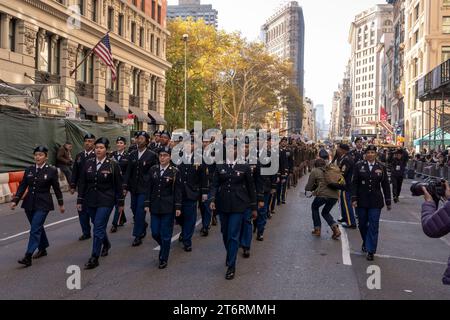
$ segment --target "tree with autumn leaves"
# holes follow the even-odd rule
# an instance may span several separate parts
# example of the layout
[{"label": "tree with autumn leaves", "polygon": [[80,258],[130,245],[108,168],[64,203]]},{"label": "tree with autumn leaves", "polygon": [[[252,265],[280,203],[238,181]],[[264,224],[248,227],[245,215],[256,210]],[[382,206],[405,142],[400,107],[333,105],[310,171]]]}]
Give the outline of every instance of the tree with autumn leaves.
[{"label": "tree with autumn leaves", "polygon": [[282,61],[266,52],[263,45],[259,43],[248,42],[238,33],[228,33],[216,30],[213,26],[206,25],[203,20],[195,21],[177,19],[169,22],[168,27],[171,34],[167,47],[167,59],[174,66],[167,72],[165,117],[168,123],[168,130],[184,128],[184,78],[185,44],[183,40],[183,34],[189,34],[187,56],[188,78],[188,124],[189,128],[193,127],[193,121],[203,121],[203,128],[244,128],[257,127],[264,122],[266,114],[283,105],[289,110],[303,107],[302,99],[296,89],[292,86],[290,81],[293,77],[292,64],[288,61]]}]

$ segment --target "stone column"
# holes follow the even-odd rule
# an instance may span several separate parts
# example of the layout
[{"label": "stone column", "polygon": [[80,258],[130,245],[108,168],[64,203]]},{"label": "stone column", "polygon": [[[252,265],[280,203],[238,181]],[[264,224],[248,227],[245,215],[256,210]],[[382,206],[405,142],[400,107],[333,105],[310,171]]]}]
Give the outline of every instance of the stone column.
[{"label": "stone column", "polygon": [[1,42],[0,47],[6,49],[10,49],[9,46],[9,23],[12,17],[10,15],[6,14],[0,14],[1,18],[1,33],[2,31],[1,38]]},{"label": "stone column", "polygon": [[[140,86],[139,90],[140,102],[140,106],[143,111],[147,114],[149,110],[148,102],[149,100],[149,93],[148,89],[150,78],[150,74],[147,72],[141,71],[140,74]],[[147,131],[148,131],[148,126],[149,126],[146,122],[143,129]]]},{"label": "stone column", "polygon": [[[94,100],[98,103],[101,108],[105,109],[106,95],[106,87],[105,89],[106,81],[106,67],[103,63],[98,57],[94,55]],[[106,118],[98,117],[98,122],[104,122]]]},{"label": "stone column", "polygon": [[121,63],[120,66],[119,87],[119,103],[124,109],[128,110],[129,106],[130,87],[131,67],[129,64]]},{"label": "stone column", "polygon": [[60,51],[61,59],[60,75],[61,77],[61,84],[66,86],[74,90],[76,86],[76,72],[70,77],[70,72],[75,69],[78,50],[78,45],[77,43],[67,39],[63,39],[61,45],[61,53]]},{"label": "stone column", "polygon": [[165,94],[166,83],[166,79],[164,78],[159,78],[157,82],[157,110],[160,115],[164,118],[165,110],[165,100],[166,92]]},{"label": "stone column", "polygon": [[[22,64],[24,68],[24,73],[25,73],[33,77],[35,76],[36,60],[36,45],[37,33],[39,28],[22,20],[18,20],[17,27],[16,48],[16,52],[22,56]],[[23,82],[31,82],[33,81],[25,76]]]},{"label": "stone column", "polygon": [[[50,50],[50,55],[51,57],[54,57],[55,50],[57,49],[57,43],[59,39],[59,37],[58,35],[54,35],[51,37]],[[57,70],[58,66],[58,62],[53,60],[53,58],[52,59],[51,64],[50,68],[51,67],[50,73],[53,74],[58,74],[59,70]]]}]

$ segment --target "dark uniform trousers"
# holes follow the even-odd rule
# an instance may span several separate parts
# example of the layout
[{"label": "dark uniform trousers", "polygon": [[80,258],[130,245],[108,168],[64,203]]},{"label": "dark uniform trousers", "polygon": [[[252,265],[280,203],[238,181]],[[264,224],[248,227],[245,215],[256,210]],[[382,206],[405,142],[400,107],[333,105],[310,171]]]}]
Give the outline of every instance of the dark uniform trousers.
[{"label": "dark uniform trousers", "polygon": [[400,196],[402,188],[404,178],[405,168],[404,161],[400,160],[394,159],[391,164],[392,169],[391,172],[392,190],[394,199],[398,199]]},{"label": "dark uniform trousers", "polygon": [[133,237],[138,238],[143,237],[146,232],[146,217],[144,203],[149,189],[150,181],[150,171],[152,167],[158,163],[157,156],[153,151],[147,150],[144,153],[140,158],[137,150],[131,153],[129,157],[129,161],[126,173],[124,179],[124,189],[130,191],[131,197],[131,208],[134,218]]},{"label": "dark uniform trousers", "polygon": [[250,166],[242,164],[230,165],[223,164],[217,165],[211,190],[212,196],[212,200],[216,203],[216,208],[220,218],[223,242],[227,252],[227,267],[235,268],[237,256],[240,244],[242,228],[242,224],[249,211],[257,210],[256,199],[256,191],[251,172]]},{"label": "dark uniform trousers", "polygon": [[287,149],[280,149],[280,179],[277,185],[277,205],[280,205],[281,203],[286,201],[287,184],[287,180],[289,175],[289,165],[290,161],[289,158],[290,154]]},{"label": "dark uniform trousers", "polygon": [[354,210],[351,201],[351,186],[354,168],[353,157],[349,154],[347,154],[338,160],[338,164],[344,177],[346,186],[345,185],[345,190],[340,191],[340,195],[341,215],[342,219],[346,222],[348,226],[357,226]]},{"label": "dark uniform trousers", "polygon": [[24,176],[19,186],[16,194],[12,201],[17,205],[27,190],[28,192],[24,199],[22,206],[26,213],[27,218],[31,226],[27,250],[26,254],[33,254],[36,249],[43,250],[49,247],[49,242],[44,227],[45,221],[49,212],[54,210],[53,200],[49,189],[52,187],[58,200],[58,205],[63,205],[63,196],[59,185],[58,172],[56,168],[45,164],[41,169],[37,169],[35,165],[25,170]]},{"label": "dark uniform trousers", "polygon": [[[72,176],[70,186],[73,189],[77,189],[80,178],[81,173],[85,166],[88,159],[95,159],[95,153],[93,150],[87,157],[85,151],[82,151],[76,156],[72,171]],[[79,218],[79,222],[84,236],[89,237],[91,236],[91,228],[90,217],[85,204],[82,205],[82,210],[78,212]]]},{"label": "dark uniform trousers", "polygon": [[106,159],[101,165],[96,162],[96,159],[89,159],[80,177],[78,196],[77,203],[87,207],[87,211],[90,217],[94,227],[94,235],[92,251],[92,257],[100,257],[102,246],[109,249],[111,246],[106,230],[110,216],[115,205],[124,206],[123,190],[122,185],[122,177],[119,165],[114,160]]},{"label": "dark uniform trousers", "polygon": [[379,221],[384,203],[389,206],[391,205],[391,194],[389,181],[385,167],[380,163],[376,161],[371,171],[367,161],[362,161],[355,165],[352,186],[352,202],[357,201],[358,206],[356,211],[359,222],[359,228],[363,242],[363,246],[367,249],[368,253],[375,254],[377,250],[379,230]]},{"label": "dark uniform trousers", "polygon": [[159,261],[168,262],[170,252],[171,242],[175,220],[175,210],[182,210],[182,189],[178,177],[178,170],[173,166],[168,166],[161,176],[161,170],[159,165],[156,165],[151,168],[150,173],[149,189],[145,201],[145,207],[150,208],[151,216],[151,230],[153,239],[159,244],[160,248]]},{"label": "dark uniform trousers", "polygon": [[[114,159],[119,165],[121,172],[123,176],[126,174],[129,160],[129,155],[126,151],[121,155],[120,156],[116,150],[112,155]],[[119,218],[119,212],[118,207],[116,204],[112,225],[116,227],[125,224],[127,221],[125,212],[125,210]],[[120,222],[119,220],[120,217]]]}]

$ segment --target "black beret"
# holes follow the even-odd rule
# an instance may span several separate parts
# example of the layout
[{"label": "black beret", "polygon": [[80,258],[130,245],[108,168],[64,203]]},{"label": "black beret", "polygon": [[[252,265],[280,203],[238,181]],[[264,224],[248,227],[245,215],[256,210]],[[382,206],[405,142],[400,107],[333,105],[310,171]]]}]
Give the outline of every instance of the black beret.
[{"label": "black beret", "polygon": [[280,140],[283,141],[288,141],[288,138],[286,137],[284,137]]},{"label": "black beret", "polygon": [[106,145],[104,146],[107,148],[109,148],[109,144],[110,144],[109,140],[106,138],[103,137],[98,139],[97,140],[95,143],[95,145],[100,144]]},{"label": "black beret", "polygon": [[165,136],[169,138],[170,140],[171,136],[170,133],[167,131],[163,130],[162,132],[161,130],[161,136]]},{"label": "black beret", "polygon": [[162,133],[158,130],[156,130],[153,134],[154,136],[159,135]]},{"label": "black beret", "polygon": [[163,147],[158,150],[158,154],[165,153],[169,154],[170,156],[172,151],[170,147]]},{"label": "black beret", "polygon": [[339,148],[346,151],[350,151],[350,148],[348,144],[345,144],[343,143],[339,145]]},{"label": "black beret", "polygon": [[370,145],[366,148],[365,153],[367,153],[369,151],[373,151],[377,152],[377,147],[374,145]]},{"label": "black beret", "polygon": [[140,131],[136,133],[136,137],[138,137],[142,136],[148,140],[150,139],[150,137],[147,132],[143,131]]},{"label": "black beret", "polygon": [[323,150],[320,150],[319,155],[320,158],[325,160],[329,160],[329,154],[325,149],[321,149]]},{"label": "black beret", "polygon": [[48,154],[48,148],[44,146],[39,146],[35,148],[33,154],[38,153],[36,152],[41,152],[46,154],[47,156]]},{"label": "black beret", "polygon": [[397,149],[394,153],[394,154],[398,154],[403,155],[403,153],[404,153],[402,149]]},{"label": "black beret", "polygon": [[117,138],[116,141],[116,142],[120,142],[120,141],[126,144],[127,143],[127,139],[124,137],[121,136]]},{"label": "black beret", "polygon": [[358,141],[362,141],[364,140],[360,137],[359,137],[355,139],[355,143],[360,142]]},{"label": "black beret", "polygon": [[92,139],[96,139],[96,137],[92,134],[89,133],[84,136],[84,140]]}]

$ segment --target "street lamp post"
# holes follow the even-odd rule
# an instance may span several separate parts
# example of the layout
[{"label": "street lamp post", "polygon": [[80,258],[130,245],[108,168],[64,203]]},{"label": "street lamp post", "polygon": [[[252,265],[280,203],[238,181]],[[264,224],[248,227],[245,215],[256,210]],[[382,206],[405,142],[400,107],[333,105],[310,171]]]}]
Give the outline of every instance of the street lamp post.
[{"label": "street lamp post", "polygon": [[188,34],[184,34],[183,36],[183,40],[185,43],[185,99],[184,114],[184,118],[185,130],[187,130],[187,43],[189,36]]}]

